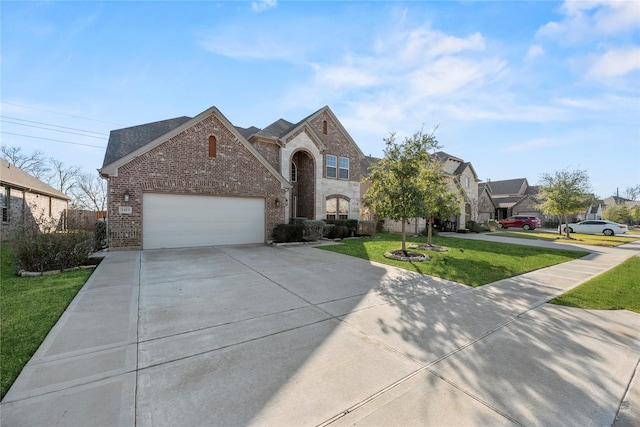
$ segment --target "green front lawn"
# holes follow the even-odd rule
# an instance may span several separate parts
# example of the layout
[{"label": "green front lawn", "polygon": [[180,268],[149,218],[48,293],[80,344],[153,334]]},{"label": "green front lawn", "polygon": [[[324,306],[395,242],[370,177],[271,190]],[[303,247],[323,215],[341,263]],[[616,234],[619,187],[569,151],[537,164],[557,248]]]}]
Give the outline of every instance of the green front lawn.
[{"label": "green front lawn", "polygon": [[613,247],[638,240],[637,238],[621,235],[610,236],[571,233],[571,239],[567,239],[565,234],[561,235],[542,231],[502,231],[491,233],[494,236],[509,237],[527,239],[533,239],[550,241],[554,241],[560,243],[571,243],[587,245]]},{"label": "green front lawn", "polygon": [[[414,263],[391,260],[384,257],[383,253],[401,248],[401,237],[396,234],[381,233],[373,238],[344,239],[341,245],[321,247],[322,249],[336,252],[390,265],[421,273],[443,278],[472,286],[479,286],[499,280],[585,256],[588,252],[551,249],[439,236],[434,236],[434,244],[449,248],[447,252],[422,251],[415,249],[409,250],[429,254],[431,261]],[[407,243],[426,243],[426,238],[407,237]]]},{"label": "green front lawn", "polygon": [[588,309],[625,309],[640,313],[640,257],[635,256],[609,271],[598,276],[551,301],[555,304]]},{"label": "green front lawn", "polygon": [[24,366],[35,352],[61,315],[91,274],[91,270],[82,270],[41,277],[22,278],[15,275],[13,257],[10,245],[4,242],[0,246],[0,354],[0,399],[4,396]]}]

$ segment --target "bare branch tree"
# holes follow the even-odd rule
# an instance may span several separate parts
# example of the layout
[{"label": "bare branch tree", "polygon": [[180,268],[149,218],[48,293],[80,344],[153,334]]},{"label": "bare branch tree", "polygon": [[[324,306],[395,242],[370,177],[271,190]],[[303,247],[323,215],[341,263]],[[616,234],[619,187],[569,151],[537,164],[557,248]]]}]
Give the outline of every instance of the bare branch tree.
[{"label": "bare branch tree", "polygon": [[106,201],[107,191],[106,181],[101,178],[95,173],[86,173],[84,174],[80,174],[75,181],[75,184],[71,190],[71,193],[74,198],[72,205],[77,208],[98,211],[102,211],[106,210]]},{"label": "bare branch tree", "polygon": [[47,179],[48,184],[54,187],[63,193],[67,194],[75,185],[77,178],[81,175],[81,171],[80,167],[75,165],[71,166],[65,166],[64,162],[61,161],[54,158],[50,158],[50,163],[54,172]]},{"label": "bare branch tree", "polygon": [[640,197],[640,185],[638,185],[631,187],[627,187],[625,191],[625,197],[630,200],[635,201]]},{"label": "bare branch tree", "polygon": [[8,146],[2,145],[0,148],[0,156],[15,166],[39,179],[43,179],[50,169],[47,165],[44,155],[41,151],[36,150],[30,155],[22,153],[22,148],[17,146]]}]

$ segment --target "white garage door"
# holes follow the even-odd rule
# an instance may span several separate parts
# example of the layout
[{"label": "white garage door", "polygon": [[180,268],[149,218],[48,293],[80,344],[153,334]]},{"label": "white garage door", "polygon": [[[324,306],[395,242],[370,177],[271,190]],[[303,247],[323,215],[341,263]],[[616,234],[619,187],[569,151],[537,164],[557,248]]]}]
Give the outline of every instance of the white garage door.
[{"label": "white garage door", "polygon": [[265,200],[260,198],[240,198],[187,195],[143,194],[142,218],[143,224],[143,249],[171,248],[233,244],[262,243],[265,239]]}]

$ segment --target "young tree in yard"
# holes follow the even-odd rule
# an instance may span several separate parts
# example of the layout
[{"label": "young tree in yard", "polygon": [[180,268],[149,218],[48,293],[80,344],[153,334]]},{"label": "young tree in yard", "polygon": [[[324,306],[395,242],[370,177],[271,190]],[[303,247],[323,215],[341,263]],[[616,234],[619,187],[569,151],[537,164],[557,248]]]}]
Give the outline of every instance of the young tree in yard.
[{"label": "young tree in yard", "polygon": [[459,213],[460,199],[459,201],[460,194],[452,191],[449,186],[449,181],[443,174],[443,167],[442,163],[437,161],[432,157],[431,160],[427,165],[423,172],[425,177],[425,182],[426,186],[424,198],[424,209],[427,215],[427,245],[433,245],[433,224],[434,218],[437,214],[441,218],[448,218]]},{"label": "young tree in yard", "polygon": [[440,148],[436,139],[432,134],[425,134],[420,130],[410,138],[406,138],[401,144],[396,141],[394,132],[385,141],[384,158],[372,165],[370,172],[369,179],[371,186],[365,195],[363,201],[375,215],[384,218],[388,218],[401,222],[402,240],[402,251],[406,251],[406,238],[405,225],[409,219],[426,217],[425,203],[427,186],[427,179],[426,166],[430,159],[430,152]]},{"label": "young tree in yard", "polygon": [[[589,206],[591,201],[589,176],[585,170],[576,170],[572,171],[562,170],[552,173],[554,174],[545,173],[541,175],[541,184],[539,187],[539,198],[543,201],[541,205],[542,210],[546,213],[563,217],[564,221],[567,239],[570,238],[568,223],[568,215],[584,210]],[[561,227],[559,227],[559,233],[561,233]]]},{"label": "young tree in yard", "polygon": [[610,205],[605,208],[602,215],[605,220],[626,224],[628,220],[632,218],[631,213],[627,206],[623,205]]}]

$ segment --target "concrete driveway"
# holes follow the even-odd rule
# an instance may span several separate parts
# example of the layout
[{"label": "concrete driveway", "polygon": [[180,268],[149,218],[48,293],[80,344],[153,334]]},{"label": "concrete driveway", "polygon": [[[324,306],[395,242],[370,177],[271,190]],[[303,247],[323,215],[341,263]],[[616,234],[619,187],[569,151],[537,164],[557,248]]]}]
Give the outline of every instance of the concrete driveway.
[{"label": "concrete driveway", "polygon": [[110,253],[60,319],[2,402],[1,425],[207,426],[266,425],[445,425],[610,426],[619,416],[618,425],[638,425],[638,365],[640,358],[640,315],[625,311],[589,311],[550,305],[544,302],[640,252],[640,246],[633,244],[620,249],[600,250],[585,258],[474,289],[467,286],[309,247],[232,246],[226,247]]}]

